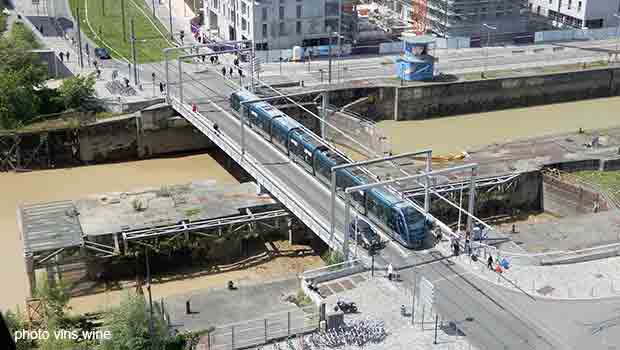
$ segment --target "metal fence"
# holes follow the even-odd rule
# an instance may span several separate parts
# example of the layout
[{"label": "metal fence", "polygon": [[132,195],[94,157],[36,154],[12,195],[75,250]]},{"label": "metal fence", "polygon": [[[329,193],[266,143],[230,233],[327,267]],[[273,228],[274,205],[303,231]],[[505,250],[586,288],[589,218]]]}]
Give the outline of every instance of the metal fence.
[{"label": "metal fence", "polygon": [[270,314],[266,315],[264,318],[216,327],[207,337],[208,349],[213,350],[228,350],[239,349],[262,345],[270,342],[276,340],[316,331],[319,326],[319,315],[318,308],[313,305],[292,311]]}]

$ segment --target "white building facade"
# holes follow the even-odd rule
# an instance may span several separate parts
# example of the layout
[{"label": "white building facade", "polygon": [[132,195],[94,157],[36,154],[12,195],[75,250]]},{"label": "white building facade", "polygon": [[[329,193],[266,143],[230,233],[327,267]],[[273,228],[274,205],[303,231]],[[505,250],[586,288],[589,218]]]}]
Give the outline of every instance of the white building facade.
[{"label": "white building facade", "polygon": [[529,0],[529,7],[530,11],[536,14],[550,18],[555,26],[560,27],[569,27],[582,29],[587,28],[592,29],[618,25],[618,20],[614,15],[620,12],[620,0]]},{"label": "white building facade", "polygon": [[[331,32],[335,43],[334,32],[338,32],[339,6],[339,0],[263,0],[259,1],[245,0],[204,0],[205,26],[222,40],[254,40],[258,49],[288,49],[294,46],[308,46],[325,45],[329,43]],[[342,15],[341,32],[345,38],[351,36],[351,32],[354,28],[353,0],[340,0],[342,4]]]}]

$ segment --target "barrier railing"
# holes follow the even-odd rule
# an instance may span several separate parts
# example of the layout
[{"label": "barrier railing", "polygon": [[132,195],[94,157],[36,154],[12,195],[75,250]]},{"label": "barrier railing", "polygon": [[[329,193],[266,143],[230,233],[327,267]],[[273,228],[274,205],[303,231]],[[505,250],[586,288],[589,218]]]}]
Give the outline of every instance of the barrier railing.
[{"label": "barrier railing", "polygon": [[242,156],[241,150],[237,143],[228,136],[220,131],[213,130],[213,122],[207,118],[203,117],[200,113],[192,111],[190,106],[183,104],[176,97],[170,96],[171,105],[182,115],[241,166],[262,186],[266,189],[284,205],[298,218],[305,224],[333,249],[338,251],[342,251],[342,240],[335,235],[333,240],[330,238],[328,222],[311,209],[304,207],[299,198],[295,198],[294,192],[287,189],[287,187],[282,183],[267,169],[261,166],[259,162],[252,156],[248,153]]},{"label": "barrier railing", "polygon": [[207,340],[208,349],[215,350],[227,350],[242,349],[265,344],[269,342],[315,331],[319,326],[319,315],[318,308],[313,305],[296,310],[264,315],[263,318],[237,323],[220,326],[217,327],[206,336]]}]

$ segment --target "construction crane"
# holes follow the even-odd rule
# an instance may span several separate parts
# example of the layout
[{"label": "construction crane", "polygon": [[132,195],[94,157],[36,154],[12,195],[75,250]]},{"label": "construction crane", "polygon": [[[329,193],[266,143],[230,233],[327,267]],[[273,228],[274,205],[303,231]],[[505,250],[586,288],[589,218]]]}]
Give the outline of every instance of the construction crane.
[{"label": "construction crane", "polygon": [[416,34],[422,35],[426,33],[426,18],[428,9],[427,8],[427,0],[413,0],[412,3],[411,19],[413,30]]}]

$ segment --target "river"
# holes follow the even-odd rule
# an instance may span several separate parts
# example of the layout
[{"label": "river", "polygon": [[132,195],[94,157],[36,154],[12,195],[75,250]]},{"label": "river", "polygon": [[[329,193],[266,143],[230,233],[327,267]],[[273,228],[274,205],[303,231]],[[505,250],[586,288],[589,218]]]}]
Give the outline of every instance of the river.
[{"label": "river", "polygon": [[378,127],[389,139],[393,154],[430,148],[438,155],[445,155],[473,149],[487,144],[507,142],[511,140],[577,131],[581,127],[586,130],[607,128],[620,126],[620,97],[614,97],[532,107],[505,110],[415,121],[383,121],[378,123]]},{"label": "river", "polygon": [[21,203],[38,203],[58,200],[73,199],[96,193],[126,191],[138,188],[171,184],[179,184],[202,180],[212,179],[222,183],[238,183],[238,181],[223,168],[208,154],[154,159],[129,162],[40,171],[25,173],[0,173],[0,234],[1,238],[0,251],[1,260],[0,277],[2,284],[0,288],[0,310],[5,310],[24,303],[28,287],[23,257],[23,248],[16,220],[16,208]]}]

